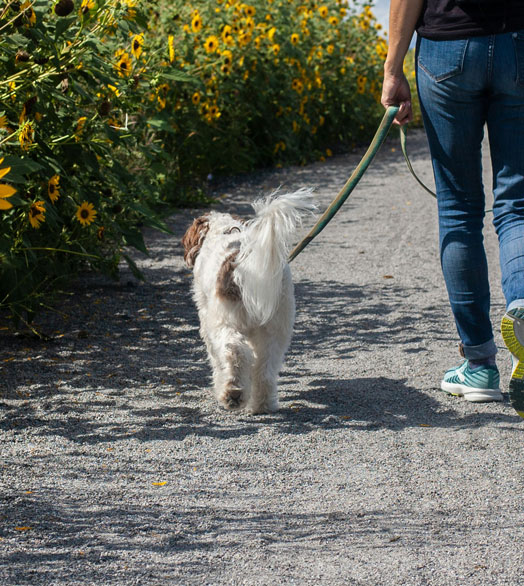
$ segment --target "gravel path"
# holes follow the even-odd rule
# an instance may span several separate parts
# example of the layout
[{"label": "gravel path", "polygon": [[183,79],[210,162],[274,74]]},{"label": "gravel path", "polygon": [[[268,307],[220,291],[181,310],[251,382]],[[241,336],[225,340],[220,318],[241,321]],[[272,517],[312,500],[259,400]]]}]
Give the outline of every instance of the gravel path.
[{"label": "gravel path", "polygon": [[[443,370],[457,363],[456,337],[439,269],[434,201],[421,190],[407,172],[396,141],[391,138],[332,224],[293,262],[297,301],[296,332],[280,381],[281,411],[275,415],[252,416],[222,412],[208,392],[209,371],[190,294],[191,275],[182,263],[180,238],[196,212],[185,211],[169,221],[176,235],[147,234],[151,255],[138,260],[148,282],[138,284],[124,268],[120,284],[87,275],[55,312],[41,316],[38,323],[53,339],[46,342],[0,330],[0,585],[130,585],[201,584],[459,585],[524,584],[524,425],[507,403],[475,405],[443,394],[437,389]],[[247,215],[251,199],[281,184],[288,190],[313,185],[322,208],[329,204],[361,156],[358,152],[313,165],[261,173],[219,187],[219,207]],[[496,243],[491,226],[486,236],[493,288],[493,318],[497,323],[505,310],[500,290]],[[410,134],[408,143],[416,170],[431,185],[425,137],[420,131]],[[505,390],[509,374],[509,356],[502,350],[498,358]]]}]

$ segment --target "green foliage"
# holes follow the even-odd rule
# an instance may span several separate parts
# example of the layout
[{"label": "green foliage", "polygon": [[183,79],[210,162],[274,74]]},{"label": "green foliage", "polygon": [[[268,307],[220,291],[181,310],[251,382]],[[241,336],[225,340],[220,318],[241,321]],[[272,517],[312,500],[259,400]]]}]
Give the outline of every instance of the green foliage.
[{"label": "green foliage", "polygon": [[206,200],[201,187],[208,174],[238,173],[262,166],[301,163],[329,156],[333,149],[368,140],[384,111],[379,104],[380,80],[387,46],[380,34],[369,5],[348,4],[342,0],[311,1],[255,0],[248,4],[232,0],[200,0],[190,3],[174,0],[151,3],[138,0],[8,0],[0,9],[0,177],[0,308],[8,307],[16,318],[30,317],[85,264],[114,276],[122,258],[139,277],[137,266],[124,250],[126,245],[147,253],[140,229],[143,224],[166,230],[160,216],[168,210]]}]

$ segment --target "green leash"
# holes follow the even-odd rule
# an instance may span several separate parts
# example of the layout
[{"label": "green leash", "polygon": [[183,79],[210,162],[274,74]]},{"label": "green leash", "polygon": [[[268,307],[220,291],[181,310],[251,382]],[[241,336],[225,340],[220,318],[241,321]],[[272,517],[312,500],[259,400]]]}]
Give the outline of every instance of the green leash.
[{"label": "green leash", "polygon": [[[353,172],[348,180],[339,193],[314,226],[309,233],[293,250],[288,259],[289,263],[323,230],[338,211],[356,186],[374,158],[384,141],[392,125],[399,108],[398,106],[389,106],[387,109],[371,143],[360,162]],[[421,186],[434,197],[437,196],[421,182],[416,175],[409,161],[406,148],[406,130],[404,126],[401,129],[401,147],[409,169]]]}]

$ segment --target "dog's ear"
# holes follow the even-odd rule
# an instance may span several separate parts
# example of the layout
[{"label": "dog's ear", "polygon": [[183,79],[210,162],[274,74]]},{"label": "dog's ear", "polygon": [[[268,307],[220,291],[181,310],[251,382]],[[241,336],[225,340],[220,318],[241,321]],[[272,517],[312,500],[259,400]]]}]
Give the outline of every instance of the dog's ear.
[{"label": "dog's ear", "polygon": [[194,220],[192,225],[188,229],[182,239],[182,244],[184,248],[184,259],[188,267],[193,268],[196,259],[209,228],[209,219],[207,214]]}]

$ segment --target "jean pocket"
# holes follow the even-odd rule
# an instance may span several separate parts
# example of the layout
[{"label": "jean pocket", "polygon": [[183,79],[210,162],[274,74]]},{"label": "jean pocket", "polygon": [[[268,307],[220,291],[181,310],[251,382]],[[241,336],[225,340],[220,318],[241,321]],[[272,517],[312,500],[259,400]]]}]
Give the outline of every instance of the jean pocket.
[{"label": "jean pocket", "polygon": [[418,49],[418,66],[435,81],[440,82],[462,73],[464,64],[464,60],[468,44],[468,39],[436,41],[425,38],[420,38],[420,43]]},{"label": "jean pocket", "polygon": [[512,33],[515,48],[517,69],[516,80],[517,84],[524,85],[524,30]]}]

